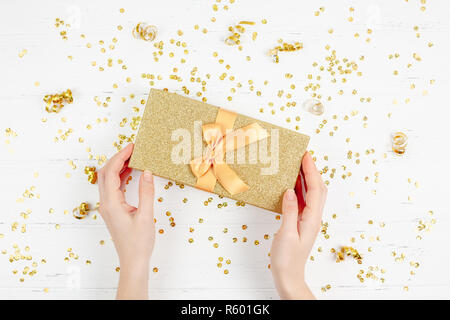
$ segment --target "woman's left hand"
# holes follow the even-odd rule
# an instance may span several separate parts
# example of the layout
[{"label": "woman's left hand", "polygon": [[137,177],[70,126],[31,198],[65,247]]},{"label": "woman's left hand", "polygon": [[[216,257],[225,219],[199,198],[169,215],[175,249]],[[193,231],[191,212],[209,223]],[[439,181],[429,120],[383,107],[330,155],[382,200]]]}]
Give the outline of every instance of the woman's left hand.
[{"label": "woman's left hand", "polygon": [[154,195],[154,186],[152,173],[146,171],[141,174],[139,185],[139,205],[137,209],[126,202],[124,193],[121,189],[121,185],[131,172],[132,169],[128,167],[128,161],[132,153],[134,145],[130,144],[112,157],[98,173],[100,200],[100,206],[99,211],[111,235],[120,260],[120,278],[117,299],[148,299],[148,291],[149,262],[153,250],[155,239],[155,231],[153,207]]}]

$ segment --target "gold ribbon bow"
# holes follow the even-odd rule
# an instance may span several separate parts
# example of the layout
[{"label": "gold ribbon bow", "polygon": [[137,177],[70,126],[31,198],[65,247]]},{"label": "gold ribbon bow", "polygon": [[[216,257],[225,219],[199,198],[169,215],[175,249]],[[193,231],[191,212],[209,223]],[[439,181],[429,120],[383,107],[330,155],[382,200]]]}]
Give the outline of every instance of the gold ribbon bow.
[{"label": "gold ribbon bow", "polygon": [[202,156],[191,161],[190,166],[193,173],[197,179],[196,187],[206,191],[213,192],[217,181],[232,195],[248,190],[249,186],[242,181],[239,177],[224,161],[226,152],[235,150],[268,137],[268,133],[256,122],[231,132],[238,114],[219,108],[215,123],[202,125],[203,137],[207,144],[206,152]]}]

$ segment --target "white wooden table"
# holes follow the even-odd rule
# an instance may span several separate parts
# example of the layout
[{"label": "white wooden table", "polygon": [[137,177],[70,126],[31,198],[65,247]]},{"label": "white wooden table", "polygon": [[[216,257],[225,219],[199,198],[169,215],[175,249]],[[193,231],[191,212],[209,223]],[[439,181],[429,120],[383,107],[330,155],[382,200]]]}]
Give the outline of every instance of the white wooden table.
[{"label": "white wooden table", "polygon": [[[92,212],[88,218],[76,221],[71,211],[83,201],[94,205],[98,200],[97,186],[88,183],[84,170],[85,165],[100,167],[96,159],[113,156],[118,135],[136,133],[129,125],[132,118],[143,113],[142,99],[146,99],[151,86],[141,73],[155,75],[154,86],[182,94],[181,88],[186,85],[195,99],[201,85],[190,82],[190,71],[197,66],[197,75],[207,82],[205,95],[210,103],[270,122],[311,136],[310,148],[317,158],[317,167],[330,169],[323,176],[329,183],[329,195],[323,219],[328,225],[329,240],[320,234],[307,267],[307,279],[319,299],[450,298],[450,280],[448,274],[450,213],[448,183],[449,64],[448,59],[450,33],[449,2],[444,0],[374,1],[271,1],[241,0],[148,1],[33,1],[15,0],[0,3],[0,95],[2,140],[0,150],[2,212],[0,219],[0,298],[63,299],[109,299],[114,297],[118,278],[118,261],[111,239],[98,213]],[[202,203],[212,195],[189,187],[164,189],[167,180],[157,178],[157,196],[164,200],[156,203],[157,230],[164,229],[164,234],[158,234],[151,264],[158,272],[150,271],[151,298],[220,298],[277,299],[268,265],[271,240],[280,223],[272,213],[250,206],[236,207],[235,201],[215,197],[208,207]],[[325,59],[335,49],[338,60],[355,60],[362,75],[346,74],[347,83],[332,83],[330,74],[313,66],[314,62],[327,67]],[[153,43],[134,39],[130,31],[140,20],[157,26],[159,32],[156,41],[164,41],[163,55],[155,63]],[[310,83],[319,83],[326,111],[321,117],[307,113],[300,105],[312,94],[303,89]],[[73,91],[74,103],[67,105],[58,114],[45,112],[44,95],[65,91],[68,87]],[[224,44],[228,27],[242,20],[256,21],[242,36],[243,50]],[[276,65],[267,54],[280,38],[288,42],[302,41],[304,50],[280,54],[280,62]],[[403,130],[410,138],[406,154],[400,157],[391,152],[390,133]],[[338,264],[329,249],[352,245],[364,256],[360,266],[351,256]],[[138,173],[134,172],[126,193],[132,203],[136,202],[136,185]],[[72,27],[55,27],[55,18],[61,18]],[[72,132],[65,140],[53,141],[58,136],[71,128]],[[232,263],[221,268],[216,266],[219,256]],[[171,227],[165,211],[171,211],[177,226]],[[107,107],[97,106],[95,96],[102,101],[111,97]],[[179,40],[187,44],[188,55],[175,43]],[[279,110],[288,101],[297,101],[297,106]],[[172,73],[181,76],[182,82],[170,79]],[[421,220],[429,230],[418,231]],[[226,208],[216,208],[223,201],[229,202]],[[7,128],[11,128],[17,135],[6,135]],[[75,255],[67,261],[69,247]],[[218,78],[225,71],[228,77],[223,81]],[[67,29],[67,41],[59,33]],[[277,96],[279,90],[285,90],[282,99]],[[122,128],[120,123],[125,117],[129,120]],[[126,71],[117,63],[122,58]],[[357,279],[361,269],[364,282]],[[23,197],[27,189],[33,196]],[[324,119],[326,124],[316,133]],[[370,97],[370,103],[359,100]]]}]

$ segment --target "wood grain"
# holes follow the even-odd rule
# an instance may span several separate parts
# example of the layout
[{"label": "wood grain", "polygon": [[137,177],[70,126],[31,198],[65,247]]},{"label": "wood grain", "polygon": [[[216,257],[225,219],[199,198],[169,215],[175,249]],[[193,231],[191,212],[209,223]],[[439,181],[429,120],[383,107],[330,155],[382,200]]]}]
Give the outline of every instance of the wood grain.
[{"label": "wood grain", "polygon": [[[307,279],[318,298],[411,299],[449,298],[450,282],[447,272],[450,254],[445,245],[449,242],[448,163],[449,156],[447,124],[450,114],[447,99],[450,85],[448,0],[427,1],[426,10],[421,12],[419,1],[278,1],[261,3],[255,0],[237,1],[224,11],[222,1],[217,12],[212,10],[213,1],[104,1],[75,2],[65,0],[17,1],[0,3],[0,95],[2,140],[0,151],[2,213],[0,217],[0,276],[0,298],[59,299],[113,299],[118,278],[118,262],[112,242],[101,218],[77,220],[71,216],[71,210],[85,200],[94,205],[98,200],[97,186],[89,184],[83,170],[86,165],[100,166],[96,158],[108,158],[116,152],[113,143],[118,141],[118,134],[134,134],[128,122],[144,111],[140,100],[147,100],[150,84],[141,74],[155,75],[153,87],[183,94],[182,85],[190,88],[190,97],[200,100],[196,93],[201,91],[210,103],[279,126],[307,134],[319,170],[329,169],[323,176],[329,183],[329,193],[323,219],[328,225],[329,240],[320,233],[307,268]],[[208,207],[202,204],[210,196],[191,187],[163,189],[168,180],[156,178],[156,197],[164,199],[156,204],[157,228],[166,230],[158,237],[150,266],[160,269],[157,273],[150,271],[151,298],[218,298],[277,299],[268,265],[271,240],[280,223],[272,213],[250,206],[238,207],[230,199],[226,208],[218,209],[217,205],[227,200],[215,197]],[[330,51],[334,49],[341,62],[345,58],[356,61],[363,76],[348,75],[346,83],[332,83],[328,72],[317,72],[313,62],[326,66]],[[159,31],[158,40],[164,40],[164,52],[156,63],[153,59],[154,44],[132,38],[131,30],[140,20],[156,25]],[[300,105],[312,94],[303,89],[320,75],[321,88],[326,111],[320,118],[305,112]],[[44,95],[68,89],[73,90],[74,102],[57,114],[45,113]],[[241,20],[257,21],[242,37],[243,50],[225,45],[227,28]],[[266,53],[281,38],[287,42],[302,41],[305,48],[299,52],[280,54],[280,64],[273,63]],[[350,244],[363,254],[362,266],[350,259],[337,264],[330,249]],[[407,152],[402,158],[390,151],[390,133],[399,130],[410,136]],[[137,204],[138,172],[134,172],[125,192],[130,203]],[[68,40],[62,40],[54,18],[61,18],[73,26],[67,30]],[[385,283],[367,277],[362,284],[357,277],[359,270],[369,271],[371,266],[376,277],[385,277]],[[33,260],[8,261],[15,251],[14,245],[31,256]],[[219,256],[231,260],[228,276],[216,266]],[[35,276],[23,275],[23,269],[34,261],[38,263]],[[428,223],[434,218],[436,222],[429,231],[417,231],[420,221]],[[15,201],[34,185],[34,197]],[[65,141],[53,139],[69,129],[73,131]],[[204,79],[208,83],[204,92],[201,83],[189,81],[191,77]],[[107,107],[97,106],[94,96],[103,101],[111,97]],[[70,248],[79,258],[64,262]],[[186,42],[187,55],[175,44],[178,40]],[[172,228],[165,212],[170,211],[177,224]],[[16,137],[4,135],[7,127],[18,133]],[[170,79],[175,67],[182,81]],[[297,106],[281,108],[290,100],[297,102]],[[255,42],[250,39],[253,31],[259,33]],[[24,48],[28,51],[21,59],[18,55]],[[421,62],[413,58],[413,53],[420,54]],[[194,67],[199,68],[194,77],[190,74]],[[31,212],[25,221],[21,212]],[[359,100],[372,97],[370,104]],[[21,225],[26,223],[26,233],[21,232]],[[125,117],[129,121],[123,126],[119,125]],[[108,58],[113,59],[112,67],[108,67]],[[15,221],[20,227],[12,232]],[[314,15],[323,6],[326,11]],[[329,283],[331,290],[321,291]],[[398,58],[388,59],[397,52]]]}]

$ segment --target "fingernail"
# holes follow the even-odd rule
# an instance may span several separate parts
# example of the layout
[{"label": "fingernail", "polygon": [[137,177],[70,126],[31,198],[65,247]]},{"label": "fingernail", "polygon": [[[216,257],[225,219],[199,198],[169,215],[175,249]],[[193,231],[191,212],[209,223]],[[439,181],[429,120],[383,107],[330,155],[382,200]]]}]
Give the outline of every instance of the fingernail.
[{"label": "fingernail", "polygon": [[144,180],[147,182],[151,182],[152,180],[152,175],[150,171],[146,170],[144,172]]},{"label": "fingernail", "polygon": [[295,194],[294,190],[292,189],[287,189],[286,192],[286,199],[289,200],[295,200],[296,195]]}]

